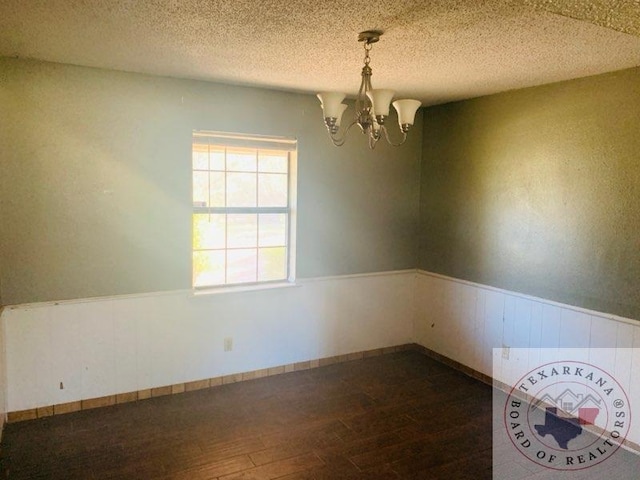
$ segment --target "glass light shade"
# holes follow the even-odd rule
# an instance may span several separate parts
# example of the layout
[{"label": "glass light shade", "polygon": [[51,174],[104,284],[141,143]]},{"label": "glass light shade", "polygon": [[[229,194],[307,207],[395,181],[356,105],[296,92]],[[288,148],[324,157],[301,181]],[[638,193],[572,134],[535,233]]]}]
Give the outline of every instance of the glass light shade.
[{"label": "glass light shade", "polygon": [[375,115],[385,116],[389,116],[389,107],[392,99],[395,92],[393,90],[385,89],[375,89],[366,93],[372,103]]},{"label": "glass light shade", "polygon": [[316,94],[321,103],[323,110],[323,114],[324,118],[330,117],[333,118],[339,118],[344,111],[344,108],[341,107],[343,101],[346,96],[346,94],[338,92],[323,92]]},{"label": "glass light shade", "polygon": [[349,107],[345,104],[340,103],[338,107],[338,113],[336,117],[335,127],[339,127],[341,123],[341,119],[345,111],[345,110]]},{"label": "glass light shade", "polygon": [[410,99],[404,99],[400,100],[397,100],[392,103],[397,112],[398,116],[398,121],[400,125],[406,124],[413,125],[415,117],[417,110],[421,105],[421,101]]}]

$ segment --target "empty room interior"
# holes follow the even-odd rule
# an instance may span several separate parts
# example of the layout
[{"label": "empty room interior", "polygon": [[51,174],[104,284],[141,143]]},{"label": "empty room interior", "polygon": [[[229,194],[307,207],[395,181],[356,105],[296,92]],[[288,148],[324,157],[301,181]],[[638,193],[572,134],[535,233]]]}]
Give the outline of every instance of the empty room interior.
[{"label": "empty room interior", "polygon": [[[640,9],[636,2],[573,2],[529,0],[407,2],[210,1],[2,0],[0,10],[0,464],[3,478],[260,479],[414,479],[550,478],[532,461],[505,462],[495,451],[495,389],[509,384],[494,367],[496,359],[516,362],[525,348],[529,364],[541,363],[547,349],[583,349],[591,363],[615,374],[631,400],[640,394],[640,306]],[[625,471],[640,451],[640,423],[625,424],[624,461],[610,464]]]}]

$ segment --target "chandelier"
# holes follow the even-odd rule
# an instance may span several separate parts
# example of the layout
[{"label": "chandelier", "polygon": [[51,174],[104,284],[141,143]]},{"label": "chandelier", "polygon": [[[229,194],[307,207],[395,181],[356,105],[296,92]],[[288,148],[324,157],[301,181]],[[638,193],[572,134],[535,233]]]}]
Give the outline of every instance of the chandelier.
[{"label": "chandelier", "polygon": [[347,108],[346,104],[342,103],[347,94],[338,92],[322,92],[317,94],[322,106],[324,121],[333,144],[337,146],[342,146],[350,129],[357,124],[363,134],[367,135],[369,148],[373,149],[378,141],[383,135],[388,143],[393,146],[400,146],[406,141],[407,133],[414,122],[416,111],[421,105],[420,101],[411,99],[396,100],[392,104],[397,113],[399,126],[402,137],[398,143],[394,143],[390,138],[387,129],[387,121],[394,91],[387,89],[373,89],[371,82],[372,70],[369,65],[370,61],[369,53],[373,43],[378,42],[383,32],[374,30],[361,32],[358,37],[358,41],[364,42],[365,57],[361,75],[362,77],[360,87],[355,103],[355,115],[353,120],[341,133],[340,128],[342,116]]}]

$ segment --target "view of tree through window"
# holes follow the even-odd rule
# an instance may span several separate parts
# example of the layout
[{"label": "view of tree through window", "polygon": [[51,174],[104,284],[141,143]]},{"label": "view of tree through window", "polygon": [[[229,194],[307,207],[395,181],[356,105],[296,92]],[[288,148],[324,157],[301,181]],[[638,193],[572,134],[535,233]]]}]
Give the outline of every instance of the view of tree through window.
[{"label": "view of tree through window", "polygon": [[289,263],[291,233],[292,163],[295,153],[295,141],[285,139],[196,132],[193,138],[193,220],[193,286],[197,287],[279,281],[290,278]]}]

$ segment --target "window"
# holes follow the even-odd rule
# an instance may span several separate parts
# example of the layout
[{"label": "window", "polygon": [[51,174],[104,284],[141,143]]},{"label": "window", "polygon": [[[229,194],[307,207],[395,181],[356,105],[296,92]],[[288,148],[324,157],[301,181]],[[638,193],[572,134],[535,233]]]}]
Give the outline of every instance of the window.
[{"label": "window", "polygon": [[294,279],[294,224],[296,157],[296,141],[292,139],[241,135],[197,131],[193,135],[192,153],[193,169],[193,210],[192,214],[193,288],[227,285],[290,281]]}]

